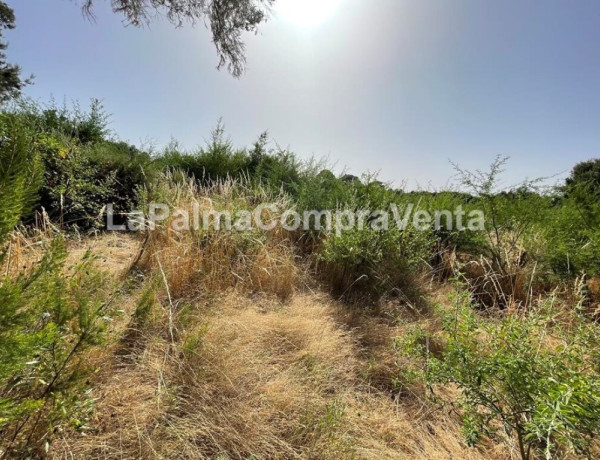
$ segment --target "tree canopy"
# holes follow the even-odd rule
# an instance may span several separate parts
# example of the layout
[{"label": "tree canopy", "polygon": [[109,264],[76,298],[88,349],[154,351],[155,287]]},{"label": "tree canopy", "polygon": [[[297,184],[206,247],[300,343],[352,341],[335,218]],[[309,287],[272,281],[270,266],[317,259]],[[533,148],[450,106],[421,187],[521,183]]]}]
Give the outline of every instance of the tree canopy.
[{"label": "tree canopy", "polygon": [[576,203],[578,211],[584,219],[586,225],[593,228],[597,228],[600,224],[600,159],[595,159],[578,163],[573,169],[570,175],[566,180],[566,184],[564,188],[565,195],[571,199]]},{"label": "tree canopy", "polygon": [[[124,15],[127,23],[135,26],[139,26],[150,23],[153,18],[163,16],[176,26],[180,26],[186,22],[195,24],[202,20],[210,29],[212,34],[212,40],[216,48],[219,58],[218,68],[226,67],[233,76],[240,77],[244,71],[246,62],[245,55],[245,47],[242,37],[243,32],[256,32],[258,25],[266,19],[270,8],[275,0],[111,0],[111,5],[114,12]],[[86,13],[93,16],[93,6],[99,0],[83,0],[83,8]]]},{"label": "tree canopy", "polygon": [[0,1],[0,103],[4,102],[12,97],[18,95],[23,87],[29,83],[29,80],[22,79],[20,66],[7,63],[5,51],[9,45],[3,39],[2,34],[4,30],[15,28],[15,17],[13,9],[8,6],[5,2]]},{"label": "tree canopy", "polygon": [[567,191],[572,192],[578,188],[591,195],[600,195],[600,159],[595,159],[578,163],[573,169],[570,176],[567,178],[566,183]]}]

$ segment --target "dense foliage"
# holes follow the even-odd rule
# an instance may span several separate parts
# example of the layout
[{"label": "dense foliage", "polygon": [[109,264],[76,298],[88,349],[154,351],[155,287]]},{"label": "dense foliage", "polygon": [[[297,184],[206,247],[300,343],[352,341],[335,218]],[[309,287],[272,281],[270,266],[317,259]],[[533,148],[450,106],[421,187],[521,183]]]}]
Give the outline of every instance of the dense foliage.
[{"label": "dense foliage", "polygon": [[[29,187],[20,212],[10,211],[10,215],[19,217],[23,223],[31,222],[36,212],[46,212],[53,222],[65,229],[75,227],[82,229],[103,227],[104,206],[112,202],[117,213],[124,213],[134,208],[137,203],[137,192],[146,184],[146,167],[150,162],[150,156],[125,143],[111,140],[106,129],[107,118],[99,101],[92,101],[89,111],[83,111],[77,106],[71,110],[54,106],[43,108],[31,103],[19,104],[5,110],[2,115],[4,129],[12,129],[13,135],[4,135],[5,150],[1,159],[7,165],[2,168],[2,174],[11,175],[16,171],[20,179],[13,177],[13,181],[22,180]],[[28,139],[27,154],[19,157],[15,155],[14,142],[26,142],[22,139]],[[4,180],[2,190],[13,194],[18,188],[16,183],[4,186]],[[18,206],[18,200],[11,206]],[[12,222],[11,229],[18,222]]]},{"label": "dense foliage", "polygon": [[36,148],[33,134],[31,128],[19,117],[9,113],[2,113],[0,117],[0,242],[5,240],[9,232],[13,230],[23,216],[30,214],[37,202],[37,193],[43,182],[43,168],[41,158]]}]

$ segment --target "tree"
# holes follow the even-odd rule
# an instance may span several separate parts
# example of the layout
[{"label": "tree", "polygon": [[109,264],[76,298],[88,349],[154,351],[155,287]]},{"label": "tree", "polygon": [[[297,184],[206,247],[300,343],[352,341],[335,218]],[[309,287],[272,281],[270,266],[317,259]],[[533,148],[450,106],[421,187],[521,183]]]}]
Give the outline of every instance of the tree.
[{"label": "tree", "polygon": [[[258,25],[266,19],[270,8],[275,0],[111,0],[113,11],[124,15],[128,23],[137,26],[149,23],[153,16],[165,16],[170,22],[179,27],[186,21],[195,24],[201,20],[208,23],[219,58],[218,68],[226,67],[234,77],[240,77],[245,70],[245,47],[242,37],[242,32],[256,32]],[[83,9],[86,14],[93,16],[93,6],[97,0],[84,0]]]},{"label": "tree", "polygon": [[19,66],[12,64],[7,64],[6,59],[5,51],[9,45],[2,40],[2,31],[6,29],[14,29],[15,25],[15,17],[13,9],[8,6],[5,2],[0,1],[0,104],[9,99],[18,95],[23,87],[30,83],[30,79],[23,80],[21,76],[21,70]]},{"label": "tree", "polygon": [[600,159],[596,159],[578,163],[573,169],[570,176],[566,180],[566,193],[574,193],[578,188],[587,193],[596,197],[600,194]]},{"label": "tree", "polygon": [[585,221],[586,225],[595,229],[600,221],[600,208],[599,204],[600,198],[600,158],[579,163],[575,166],[567,180],[564,189],[565,195],[573,200]]}]

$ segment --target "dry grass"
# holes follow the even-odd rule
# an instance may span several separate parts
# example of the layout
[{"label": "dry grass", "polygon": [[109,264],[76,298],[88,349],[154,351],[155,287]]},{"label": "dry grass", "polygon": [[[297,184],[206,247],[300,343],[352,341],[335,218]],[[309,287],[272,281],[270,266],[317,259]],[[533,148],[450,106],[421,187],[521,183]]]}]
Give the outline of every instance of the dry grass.
[{"label": "dry grass", "polygon": [[15,231],[10,234],[5,248],[6,254],[0,266],[0,276],[13,278],[21,274],[29,273],[36,267],[43,256],[46,245],[50,240],[52,236],[41,233],[37,233],[34,235],[27,235],[19,231]]},{"label": "dry grass", "polygon": [[121,278],[128,274],[135,257],[139,249],[141,242],[139,237],[133,234],[117,233],[109,233],[100,236],[92,237],[81,240],[70,240],[67,245],[68,251],[68,255],[67,264],[79,261],[89,250],[95,258],[97,267],[101,270],[108,273],[115,278]]},{"label": "dry grass", "polygon": [[[365,314],[344,313],[345,307],[322,295],[301,293],[285,304],[273,297],[242,297],[232,293],[181,310],[176,326],[180,340],[174,344],[155,335],[140,348],[117,359],[112,371],[100,386],[92,431],[86,436],[70,435],[55,445],[53,451],[56,458],[226,458],[234,459],[251,458],[390,458],[509,458],[505,449],[483,451],[466,448],[455,416],[433,411],[417,399],[395,394],[389,380],[394,376],[392,339],[403,328]],[[385,363],[374,369],[374,363]]]},{"label": "dry grass", "polygon": [[[140,246],[140,239],[130,234],[116,233],[82,239],[71,238],[66,240],[68,255],[66,262],[66,269],[79,263],[89,250],[95,258],[97,268],[117,278],[125,275],[128,271]],[[6,250],[6,255],[0,266],[0,276],[13,277],[31,272],[33,268],[37,266],[43,257],[49,244],[58,234],[54,232],[47,232],[38,231],[28,234],[18,231],[13,231],[10,235]]]},{"label": "dry grass", "polygon": [[530,306],[534,300],[534,296],[547,291],[547,287],[540,285],[536,282],[536,264],[528,262],[523,251],[519,247],[511,252],[507,252],[503,257],[501,265],[482,255],[476,257],[465,254],[458,254],[454,251],[445,250],[439,254],[439,265],[436,269],[439,280],[444,281],[453,277],[463,280],[472,292],[475,300],[485,309],[492,308],[520,308]]},{"label": "dry grass", "polygon": [[[173,298],[192,298],[201,294],[217,293],[233,287],[240,292],[260,292],[274,294],[283,299],[291,296],[297,283],[296,279],[298,272],[294,255],[294,248],[289,235],[282,231],[262,232],[258,231],[244,232],[215,230],[212,226],[207,230],[175,231],[172,223],[178,217],[172,214],[157,230],[149,233],[139,264],[144,269],[161,269],[165,274]],[[200,214],[211,211],[224,211],[251,210],[254,204],[261,202],[265,197],[257,195],[256,189],[247,189],[238,182],[228,181],[209,187],[200,187],[192,181],[180,181],[177,176],[169,175],[160,182],[160,189],[155,193],[175,209],[186,211],[190,216],[194,216],[194,206],[199,206]],[[282,197],[276,197],[271,199],[281,201],[281,209],[287,209]],[[278,217],[264,215],[265,220]]]}]

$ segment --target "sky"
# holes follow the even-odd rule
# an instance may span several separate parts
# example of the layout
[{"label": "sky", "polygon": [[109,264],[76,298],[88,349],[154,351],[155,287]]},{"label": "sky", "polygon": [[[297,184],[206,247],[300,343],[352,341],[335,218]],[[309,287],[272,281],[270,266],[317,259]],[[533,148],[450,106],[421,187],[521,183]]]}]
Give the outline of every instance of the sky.
[{"label": "sky", "polygon": [[261,26],[258,34],[246,36],[248,66],[245,76],[236,80],[224,70],[216,71],[217,57],[208,31],[202,26],[175,28],[164,19],[140,29],[122,24],[123,18],[111,12],[108,0],[96,0],[95,21],[86,20],[73,0],[7,0],[17,16],[17,29],[7,32],[9,61],[20,64],[25,74],[35,73],[35,82],[24,94],[42,102],[50,99],[86,102],[93,97],[101,99],[111,116],[111,128],[122,139],[137,145],[165,146],[174,138],[187,150],[202,146],[221,116],[235,146],[249,146],[266,130],[275,144],[291,149],[302,158],[327,158],[336,172],[378,173],[381,180],[409,188],[441,189],[456,181],[451,161],[468,170],[485,169],[498,155],[511,157],[502,181],[506,187],[527,178],[550,177],[558,183],[577,162],[600,157],[600,1],[588,0],[278,0],[270,20]]}]

